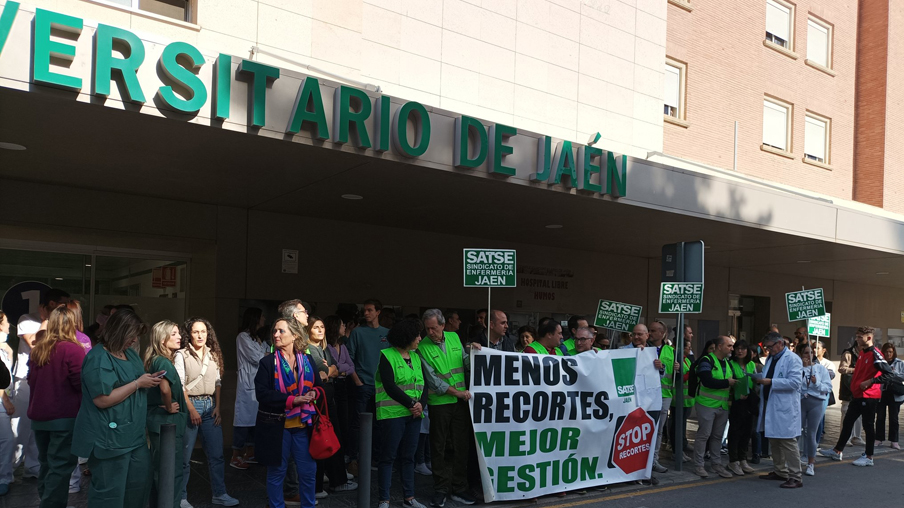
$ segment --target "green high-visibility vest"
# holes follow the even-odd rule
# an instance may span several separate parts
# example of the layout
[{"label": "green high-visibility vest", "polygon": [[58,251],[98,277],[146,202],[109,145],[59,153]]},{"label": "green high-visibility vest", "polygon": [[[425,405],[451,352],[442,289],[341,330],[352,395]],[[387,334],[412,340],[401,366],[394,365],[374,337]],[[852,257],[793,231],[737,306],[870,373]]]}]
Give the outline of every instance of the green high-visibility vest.
[{"label": "green high-visibility vest", "polygon": [[755,374],[755,365],[752,361],[747,363],[746,367],[743,367],[734,360],[730,360],[728,364],[732,367],[733,377],[738,381],[732,389],[733,400],[739,400],[741,397],[746,396],[754,389],[754,383],[753,378],[745,375],[745,371],[750,374]]},{"label": "green high-visibility vest", "polygon": [[[416,354],[411,354],[411,364],[410,368],[396,348],[392,347],[382,350],[381,354],[388,360],[393,370],[396,385],[415,401],[420,400],[425,387],[420,356]],[[376,394],[375,398],[377,419],[379,420],[411,416],[409,409],[391,398],[385,391],[380,374],[378,369],[375,381]]]},{"label": "green high-visibility vest", "polygon": [[[729,409],[729,388],[717,389],[712,389],[708,388],[701,383],[698,394],[696,398],[696,402],[703,406],[713,408],[721,408],[725,410]],[[714,354],[710,352],[709,356],[713,363],[713,368],[712,373],[713,379],[724,380],[730,378],[730,373],[723,370],[721,364]]]},{"label": "green high-visibility vest", "polygon": [[569,356],[574,356],[578,354],[576,350],[576,343],[574,338],[569,338],[562,343],[566,348],[566,350]]},{"label": "green high-visibility vest", "polygon": [[[683,392],[684,396],[683,403],[683,407],[688,408],[693,407],[695,401],[694,397],[690,396],[688,383],[686,380],[683,384]],[[689,372],[692,364],[689,358],[685,357],[684,360],[682,370],[682,377]],[[673,408],[676,404],[676,401],[673,397],[671,406],[672,404]]]},{"label": "green high-visibility vest", "polygon": [[[457,334],[452,332],[444,332],[445,351],[430,338],[422,339],[417,350],[420,355],[434,370],[437,376],[446,383],[460,391],[466,390],[464,369],[462,352],[463,348]],[[452,394],[436,394],[431,391],[428,395],[428,405],[434,405],[453,404],[460,400]]]},{"label": "green high-visibility vest", "polygon": [[661,378],[662,398],[673,398],[674,382],[674,364],[675,358],[674,349],[671,345],[664,344],[660,351],[659,358],[662,364],[663,364],[664,374]]},{"label": "green high-visibility vest", "polygon": [[532,348],[539,354],[553,354],[557,356],[564,356],[559,348],[554,348],[554,353],[550,353],[539,341],[535,341],[528,346]]}]

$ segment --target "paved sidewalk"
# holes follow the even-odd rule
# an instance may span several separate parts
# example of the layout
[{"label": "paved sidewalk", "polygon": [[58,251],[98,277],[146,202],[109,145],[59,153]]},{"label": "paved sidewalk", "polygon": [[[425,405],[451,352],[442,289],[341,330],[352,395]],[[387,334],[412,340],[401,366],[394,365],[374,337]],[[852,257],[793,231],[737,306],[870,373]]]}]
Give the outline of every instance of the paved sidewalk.
[{"label": "paved sidewalk", "polygon": [[[240,507],[263,508],[267,506],[265,494],[266,476],[265,467],[253,466],[248,471],[240,471],[227,466],[225,475],[228,493],[240,500]],[[208,474],[203,452],[197,449],[194,454],[188,499],[195,508],[212,508]],[[20,469],[8,495],[0,497],[0,508],[39,508],[36,479],[22,479]],[[570,493],[564,498],[549,496],[535,500],[512,503],[495,503],[499,505],[512,507],[539,504],[551,504],[597,498],[649,488],[644,486],[619,484],[610,487],[607,493],[590,490],[586,496]],[[692,463],[685,463],[683,472],[674,471],[670,453],[663,451],[661,462],[671,470],[663,474],[656,474],[661,486],[683,484],[704,481],[692,473]],[[840,404],[827,409],[826,432],[821,446],[825,448],[833,446],[840,431]],[[318,508],[348,508],[357,506],[357,491],[330,495],[326,498],[319,500]],[[416,475],[416,491],[421,502],[427,505],[433,492],[431,477]],[[70,495],[69,504],[77,508],[87,507],[88,477],[82,479],[82,492]],[[401,493],[397,475],[393,476],[392,507],[401,507]],[[865,450],[862,445],[845,448],[845,456],[852,459],[858,456]],[[772,467],[772,461],[764,458],[759,465],[751,465],[759,472],[768,472]],[[372,483],[371,506],[376,506],[376,475],[374,472]],[[880,455],[895,452],[887,445],[877,448],[875,454]],[[693,417],[689,422],[691,434],[697,428]],[[457,508],[459,504],[447,499],[446,507]],[[819,456],[817,464],[830,460]],[[708,481],[717,481],[712,474]]]}]

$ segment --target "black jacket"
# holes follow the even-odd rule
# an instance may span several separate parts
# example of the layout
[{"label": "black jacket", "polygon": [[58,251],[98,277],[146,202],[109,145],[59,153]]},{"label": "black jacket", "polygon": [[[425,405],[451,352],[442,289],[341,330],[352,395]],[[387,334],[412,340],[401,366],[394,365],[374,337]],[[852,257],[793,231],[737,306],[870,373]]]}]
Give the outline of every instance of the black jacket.
[{"label": "black jacket", "polygon": [[[501,346],[501,351],[511,352],[515,352],[515,339],[507,335],[500,338]],[[488,342],[487,333],[484,331],[483,333],[479,334],[476,338],[475,342],[477,342],[483,347],[490,347]]]},{"label": "black jacket", "polygon": [[[259,405],[255,431],[255,458],[260,464],[268,466],[280,466],[282,459],[282,443],[285,418],[278,418],[277,415],[285,415],[287,395],[274,388],[274,362],[275,354],[271,353],[263,357],[260,361],[254,383],[256,396]],[[314,383],[316,387],[323,385],[315,367]],[[310,354],[305,355],[313,368],[315,364]]]}]

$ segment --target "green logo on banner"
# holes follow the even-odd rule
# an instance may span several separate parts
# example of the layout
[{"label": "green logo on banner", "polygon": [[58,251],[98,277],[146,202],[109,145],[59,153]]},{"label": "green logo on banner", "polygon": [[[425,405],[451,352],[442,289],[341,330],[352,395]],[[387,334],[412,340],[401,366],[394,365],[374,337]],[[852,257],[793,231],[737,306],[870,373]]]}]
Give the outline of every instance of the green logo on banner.
[{"label": "green logo on banner", "polygon": [[635,393],[635,382],[636,362],[636,358],[624,358],[620,359],[613,359],[611,360],[618,397],[624,397],[633,396]]}]

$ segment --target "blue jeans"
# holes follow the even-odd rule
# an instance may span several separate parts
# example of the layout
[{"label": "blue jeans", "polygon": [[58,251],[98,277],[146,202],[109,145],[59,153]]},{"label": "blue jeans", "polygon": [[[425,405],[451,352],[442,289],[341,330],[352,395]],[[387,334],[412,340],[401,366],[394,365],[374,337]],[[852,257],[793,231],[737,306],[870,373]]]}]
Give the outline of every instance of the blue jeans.
[{"label": "blue jeans", "polygon": [[280,466],[267,466],[267,494],[270,508],[285,508],[283,484],[290,458],[293,458],[298,472],[299,490],[302,508],[314,508],[315,501],[316,461],[310,456],[309,447],[309,428],[296,428],[283,430],[282,459]]},{"label": "blue jeans", "polygon": [[189,422],[186,428],[184,436],[183,471],[182,499],[187,499],[187,485],[189,481],[191,456],[200,430],[203,449],[207,458],[212,494],[215,498],[226,494],[224,478],[224,455],[222,427],[214,424],[214,418],[212,414],[214,407],[214,399],[210,398],[193,398],[189,400],[201,417],[201,425],[195,426]]},{"label": "blue jeans", "polygon": [[379,456],[378,465],[379,501],[390,501],[390,490],[393,463],[399,458],[399,470],[402,482],[404,498],[408,499],[414,497],[414,457],[418,444],[422,418],[404,417],[385,419],[380,421],[381,439],[383,443],[382,450]]},{"label": "blue jeans", "polygon": [[828,401],[828,397],[825,401],[823,409],[823,416],[817,431],[817,445],[821,442],[824,435],[825,425],[825,411],[827,410],[829,399]]}]

